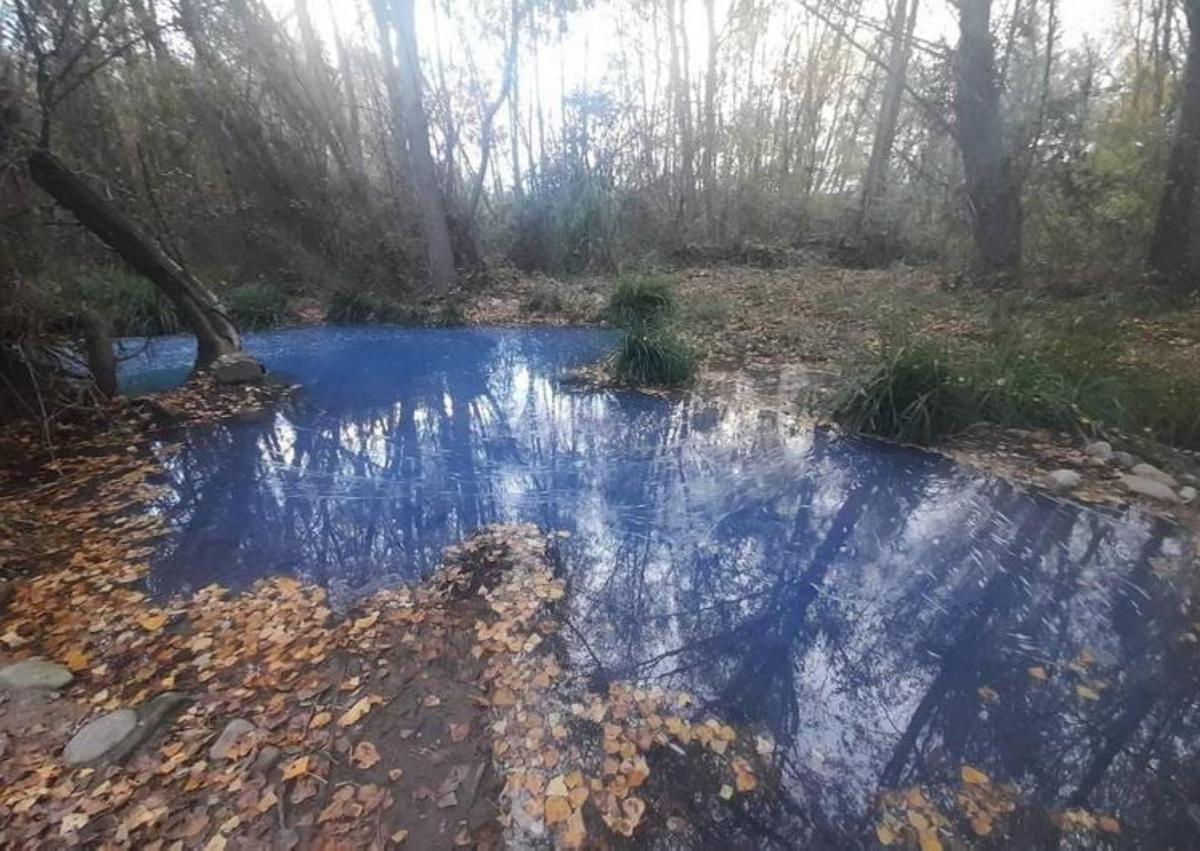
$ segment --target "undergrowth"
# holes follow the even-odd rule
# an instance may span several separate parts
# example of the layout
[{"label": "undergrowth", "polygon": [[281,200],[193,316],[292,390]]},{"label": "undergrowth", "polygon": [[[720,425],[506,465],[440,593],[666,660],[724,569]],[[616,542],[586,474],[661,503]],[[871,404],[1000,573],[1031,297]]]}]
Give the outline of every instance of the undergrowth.
[{"label": "undergrowth", "polygon": [[228,292],[223,299],[231,318],[240,331],[264,330],[277,327],[285,322],[288,312],[287,297],[282,291],[273,285],[263,282],[257,282],[236,287]]},{"label": "undergrowth", "polygon": [[78,298],[80,304],[94,310],[109,321],[114,333],[119,336],[149,336],[179,333],[183,328],[170,303],[148,279],[117,269],[91,271],[75,280],[74,291],[67,294],[69,299]]},{"label": "undergrowth", "polygon": [[1185,448],[1200,448],[1200,379],[1145,366],[1131,367],[1121,362],[1122,343],[1117,328],[1082,320],[1068,327],[1050,328],[1027,320],[1001,319],[983,340],[950,344],[931,342],[906,335],[890,338],[832,402],[832,417],[850,432],[873,434],[906,442],[930,444],[984,423],[1002,427],[1044,427],[1088,435],[1115,429]]},{"label": "undergrowth", "polygon": [[337,290],[330,294],[326,306],[326,319],[333,324],[390,324],[446,327],[460,325],[466,321],[461,303],[449,300],[411,305],[402,304],[392,299],[371,293],[358,291]]}]

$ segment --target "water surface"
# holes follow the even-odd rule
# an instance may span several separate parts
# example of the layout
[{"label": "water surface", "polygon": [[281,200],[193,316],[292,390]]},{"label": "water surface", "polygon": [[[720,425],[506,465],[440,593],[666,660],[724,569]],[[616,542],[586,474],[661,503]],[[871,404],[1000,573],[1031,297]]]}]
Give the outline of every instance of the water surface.
[{"label": "water surface", "polygon": [[[1013,827],[1021,844],[1054,845],[1045,809],[1079,806],[1116,815],[1125,827],[1118,844],[1193,847],[1200,824],[1198,751],[1200,681],[1188,555],[1169,527],[1142,514],[1100,513],[1038,496],[932,456],[798,427],[736,389],[717,401],[571,391],[557,380],[565,368],[591,361],[610,344],[605,333],[585,330],[443,330],[319,328],[250,336],[248,346],[272,368],[304,385],[296,405],[261,420],[190,431],[169,466],[170,494],[160,506],[178,532],[156,557],[151,582],[158,593],[287,573],[325,584],[339,597],[383,583],[419,578],[437,563],[441,548],[484,523],[525,520],[572,533],[561,548],[571,588],[569,645],[576,663],[599,674],[684,688],[725,717],[770,732],[779,743],[785,795],[739,808],[688,812],[708,844],[724,847],[849,847],[870,843],[869,801],[876,789],[953,783],[963,763],[1017,786],[1028,803]],[[146,388],[179,379],[192,358],[188,342],[172,339],[126,365],[126,386]],[[1080,698],[1079,684],[1099,693],[1099,701]],[[1046,683],[1029,676],[1034,665],[1047,669]]]}]

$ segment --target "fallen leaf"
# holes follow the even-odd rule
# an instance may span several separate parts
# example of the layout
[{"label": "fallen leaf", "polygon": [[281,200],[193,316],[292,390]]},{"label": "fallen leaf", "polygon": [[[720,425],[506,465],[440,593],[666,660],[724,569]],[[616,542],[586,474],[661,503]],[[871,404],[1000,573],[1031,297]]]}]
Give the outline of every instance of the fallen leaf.
[{"label": "fallen leaf", "polygon": [[378,699],[371,696],[365,696],[358,701],[347,710],[337,721],[338,726],[345,728],[352,726],[360,721],[371,709],[374,704]]},{"label": "fallen leaf", "polygon": [[1120,824],[1117,819],[1111,816],[1099,816],[1098,823],[1102,831],[1112,834],[1120,834],[1122,830]]},{"label": "fallen leaf", "polygon": [[161,630],[165,625],[168,619],[166,615],[162,613],[154,614],[147,613],[137,617],[137,623],[144,629],[149,632],[155,632]]},{"label": "fallen leaf", "polygon": [[566,797],[560,796],[550,796],[546,798],[544,809],[546,826],[551,826],[558,823],[567,821],[573,812]]},{"label": "fallen leaf", "polygon": [[308,755],[296,758],[282,768],[282,778],[285,782],[299,777],[308,773],[309,761]]},{"label": "fallen leaf", "polygon": [[390,837],[389,836],[391,842],[398,845],[404,843],[409,833],[408,829],[400,829],[392,833]]},{"label": "fallen leaf", "polygon": [[66,653],[63,660],[66,667],[75,674],[87,669],[90,663],[89,658],[86,654],[76,649],[72,649]]},{"label": "fallen leaf", "polygon": [[380,760],[380,756],[376,747],[371,742],[363,740],[359,742],[354,748],[351,759],[354,765],[363,769],[368,769],[378,764]]},{"label": "fallen leaf", "polygon": [[880,843],[885,846],[892,846],[896,841],[896,835],[888,826],[881,824],[876,826],[876,834]]},{"label": "fallen leaf", "polygon": [[321,729],[328,725],[332,719],[332,714],[327,711],[322,711],[317,713],[313,716],[309,725],[310,729]]},{"label": "fallen leaf", "polygon": [[1028,675],[1033,679],[1039,681],[1047,681],[1047,673],[1044,667],[1040,666],[1029,667],[1027,671]]},{"label": "fallen leaf", "polygon": [[961,770],[961,775],[963,782],[969,785],[990,785],[990,778],[985,773],[969,765],[964,765]]},{"label": "fallen leaf", "polygon": [[728,801],[732,799],[734,792],[733,787],[727,784],[721,786],[719,792],[719,796],[724,800]]},{"label": "fallen leaf", "polygon": [[1100,694],[1088,686],[1078,685],[1075,688],[1076,693],[1080,699],[1091,701],[1096,701],[1100,700]]}]

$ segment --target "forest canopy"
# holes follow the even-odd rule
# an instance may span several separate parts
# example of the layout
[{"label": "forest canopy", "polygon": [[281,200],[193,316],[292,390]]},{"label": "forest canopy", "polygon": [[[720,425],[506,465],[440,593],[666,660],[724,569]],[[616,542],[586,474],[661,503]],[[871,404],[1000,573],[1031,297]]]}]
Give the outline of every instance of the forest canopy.
[{"label": "forest canopy", "polygon": [[[1030,284],[1089,290],[1153,281],[1183,295],[1195,288],[1195,185],[1200,167],[1200,4],[1195,0],[958,0],[104,0],[3,0],[0,4],[0,198],[5,340],[81,325],[80,306],[117,316],[117,333],[157,333],[206,316],[212,356],[234,347],[210,289],[250,328],[271,320],[284,300],[337,297],[352,315],[366,297],[435,298],[506,267],[555,275],[715,259],[783,263],[806,256],[857,267],[935,264],[984,286]],[[125,250],[63,197],[62,180],[125,222]],[[152,263],[130,260],[130,233],[158,251]]]}]

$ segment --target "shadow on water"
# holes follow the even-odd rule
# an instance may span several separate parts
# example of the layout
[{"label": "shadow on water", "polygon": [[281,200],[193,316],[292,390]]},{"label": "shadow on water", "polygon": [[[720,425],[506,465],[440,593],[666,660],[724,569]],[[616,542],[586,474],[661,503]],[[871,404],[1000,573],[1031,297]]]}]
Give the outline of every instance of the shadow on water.
[{"label": "shadow on water", "polygon": [[[689,814],[704,842],[714,844],[858,846],[871,834],[870,800],[876,789],[952,783],[965,763],[1016,786],[1041,815],[1017,817],[1017,830],[1028,844],[1054,844],[1044,809],[1080,806],[1117,815],[1124,827],[1119,843],[1187,847],[1200,829],[1200,651],[1195,642],[1190,556],[1168,526],[1143,515],[1102,513],[1035,496],[928,455],[794,427],[735,392],[717,402],[564,391],[554,379],[561,369],[594,359],[608,343],[600,331],[323,329],[254,336],[250,346],[277,371],[304,383],[296,406],[262,420],[189,432],[169,464],[170,492],[160,505],[178,532],[158,554],[151,582],[160,594],[216,582],[236,587],[271,574],[290,573],[327,585],[336,598],[375,585],[420,577],[437,563],[442,547],[486,522],[527,520],[572,533],[566,543],[573,660],[600,678],[625,678],[687,690],[722,716],[771,734],[778,743],[783,792],[726,820],[706,810]],[[177,379],[189,359],[186,343],[168,342],[129,367],[128,385],[145,387]]]}]

